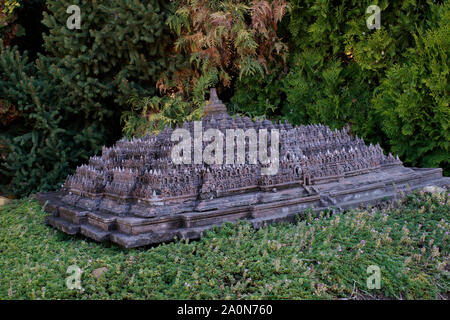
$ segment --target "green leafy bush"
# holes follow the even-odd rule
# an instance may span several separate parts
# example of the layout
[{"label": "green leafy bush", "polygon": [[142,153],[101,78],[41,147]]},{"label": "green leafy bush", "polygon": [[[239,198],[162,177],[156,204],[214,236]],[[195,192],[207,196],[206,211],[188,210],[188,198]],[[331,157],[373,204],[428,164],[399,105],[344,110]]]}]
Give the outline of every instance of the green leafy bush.
[{"label": "green leafy bush", "polygon": [[141,98],[137,96],[132,96],[129,101],[132,110],[123,113],[121,119],[124,124],[123,130],[126,137],[130,138],[134,136],[140,137],[152,132],[157,133],[167,126],[173,127],[182,125],[186,121],[191,121],[198,120],[202,117],[203,108],[198,108],[192,103],[184,100],[180,95],[173,97],[159,97],[157,96]]},{"label": "green leafy bush", "polygon": [[[312,0],[291,0],[292,10],[288,26],[291,50],[297,54],[291,55],[290,71],[285,81],[286,102],[282,113],[293,123],[315,123],[320,122],[333,127],[341,127],[350,123],[353,132],[373,142],[383,142],[384,138],[371,103],[373,91],[384,77],[386,69],[394,64],[405,60],[404,52],[415,44],[413,34],[419,27],[424,27],[432,24],[438,6],[430,1],[398,1],[394,3],[386,1],[366,1],[348,0],[337,3]],[[366,9],[373,4],[379,5],[381,17],[381,28],[369,30],[366,24]]]},{"label": "green leafy bush", "polygon": [[48,73],[52,71],[52,67],[43,60],[37,60],[35,64],[28,62],[26,53],[22,56],[16,48],[0,48],[0,89],[2,121],[0,125],[0,175],[1,179],[0,186],[3,192],[22,195],[41,190],[48,190],[54,188],[69,174],[80,161],[85,161],[98,150],[105,141],[105,133],[95,121],[87,121],[87,114],[72,104],[67,94],[69,88],[54,82],[48,77]]},{"label": "green leafy bush", "polygon": [[356,134],[367,133],[370,129],[368,120],[370,116],[370,86],[364,82],[364,75],[356,64],[348,65],[338,60],[325,61],[312,50],[306,50],[298,56],[298,63],[290,71],[283,82],[283,89],[287,98],[283,108],[283,115],[292,123],[298,124],[313,123],[322,123],[334,128],[341,128],[349,123]]},{"label": "green leafy bush", "polygon": [[380,118],[383,131],[387,136],[393,152],[398,153],[409,165],[427,167],[443,167],[448,175],[450,171],[449,161],[450,147],[450,115],[449,98],[450,86],[449,82],[450,54],[450,3],[446,2],[440,9],[438,28],[422,30],[415,36],[416,46],[409,49],[406,62],[394,65],[387,70],[387,74],[376,91],[373,101],[374,107]]},{"label": "green leafy bush", "polygon": [[[1,185],[9,185],[5,192],[24,195],[37,191],[57,188],[63,180],[81,161],[85,161],[104,144],[113,142],[121,136],[120,115],[127,108],[126,102],[133,94],[152,95],[156,93],[156,83],[162,72],[176,67],[171,56],[166,54],[173,42],[166,21],[171,12],[171,2],[155,0],[142,2],[132,0],[114,1],[83,1],[47,0],[43,23],[49,30],[44,36],[44,47],[47,52],[31,63],[15,49],[2,49],[0,80],[0,112],[2,123],[0,130]],[[70,5],[78,5],[81,10],[81,29],[68,29],[66,22],[70,15],[66,11]]]},{"label": "green leafy bush", "polygon": [[285,75],[281,67],[271,67],[271,72],[263,77],[243,76],[241,79],[237,80],[234,89],[234,94],[230,102],[230,108],[232,113],[238,113],[246,115],[252,118],[257,117],[265,116],[271,119],[275,119],[280,117],[282,104],[284,101],[285,97],[282,85],[282,80]]}]

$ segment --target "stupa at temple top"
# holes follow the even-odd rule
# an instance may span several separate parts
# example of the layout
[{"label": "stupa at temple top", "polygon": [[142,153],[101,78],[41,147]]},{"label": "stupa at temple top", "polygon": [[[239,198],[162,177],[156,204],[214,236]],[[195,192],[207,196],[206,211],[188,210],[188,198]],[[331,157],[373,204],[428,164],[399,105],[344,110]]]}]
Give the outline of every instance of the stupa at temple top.
[{"label": "stupa at temple top", "polygon": [[[401,190],[405,192],[428,185],[446,186],[450,184],[450,178],[442,177],[442,169],[405,168],[397,157],[385,154],[379,145],[366,145],[361,138],[351,136],[347,129],[333,130],[323,125],[292,126],[286,122],[273,123],[266,119],[262,121],[227,114],[225,105],[218,99],[216,91],[212,89],[201,121],[184,123],[182,128],[166,128],[157,135],[151,134],[142,138],[122,139],[110,148],[103,147],[101,156],[92,157],[87,164],[78,167],[74,175],[68,176],[62,188],[57,192],[39,194],[40,200],[50,214],[46,220],[48,224],[70,234],[80,233],[98,241],[111,241],[126,247],[133,247],[182,238],[197,238],[206,230],[227,221],[247,219],[257,228],[266,223],[293,220],[295,216],[312,207],[317,211],[332,207],[340,210],[367,204],[372,204],[392,198]],[[179,159],[174,158],[174,150],[185,137],[184,147]]]}]

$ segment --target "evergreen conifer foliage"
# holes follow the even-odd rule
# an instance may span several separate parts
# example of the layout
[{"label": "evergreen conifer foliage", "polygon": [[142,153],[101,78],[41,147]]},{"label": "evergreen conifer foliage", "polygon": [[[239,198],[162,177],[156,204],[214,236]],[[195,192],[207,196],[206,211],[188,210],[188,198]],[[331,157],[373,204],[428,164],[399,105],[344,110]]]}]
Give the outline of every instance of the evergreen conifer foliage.
[{"label": "evergreen conifer foliage", "polygon": [[234,94],[230,102],[230,112],[237,113],[248,116],[252,118],[261,117],[267,117],[274,120],[280,118],[281,114],[281,110],[280,109],[284,102],[285,98],[283,83],[286,75],[285,68],[273,66],[269,68],[270,72],[263,77],[256,78],[251,76],[244,76],[236,82],[234,89]]},{"label": "evergreen conifer foliage", "polygon": [[[438,6],[434,2],[425,0],[379,1],[363,0],[326,1],[308,0],[290,0],[292,10],[289,18],[288,29],[291,35],[291,51],[298,53],[290,56],[290,70],[285,83],[287,101],[283,112],[289,120],[295,123],[324,123],[333,127],[341,127],[349,123],[354,132],[374,142],[381,142],[384,136],[370,103],[373,91],[384,77],[387,69],[394,64],[403,62],[406,58],[404,54],[410,48],[416,46],[413,35],[417,29],[431,24]],[[380,17],[380,28],[368,29],[367,20],[373,12],[368,14],[367,9],[372,5],[378,5]]]},{"label": "evergreen conifer foliage", "polygon": [[450,153],[450,113],[449,98],[450,86],[449,82],[450,70],[450,1],[440,7],[437,16],[437,27],[432,29],[424,28],[414,35],[416,44],[413,48],[409,49],[407,54],[408,58],[404,63],[394,65],[387,70],[386,77],[376,91],[373,100],[374,107],[381,120],[382,128],[388,139],[393,151],[405,159],[408,165],[426,167],[443,167],[446,174],[450,173],[449,157]]},{"label": "evergreen conifer foliage", "polygon": [[22,56],[16,48],[6,48],[2,47],[0,53],[0,94],[6,114],[10,109],[14,111],[15,116],[0,124],[0,152],[2,156],[0,160],[0,189],[7,194],[26,195],[32,192],[52,189],[64,180],[67,175],[82,161],[86,161],[89,157],[100,149],[105,140],[105,134],[95,121],[89,122],[85,121],[85,114],[76,108],[70,108],[71,102],[65,86],[48,78],[48,74],[52,67],[43,60],[37,60],[35,64],[29,62],[25,52]]},{"label": "evergreen conifer foliage", "polygon": [[[126,105],[126,102],[132,94],[153,95],[156,90],[156,81],[162,72],[174,67],[174,63],[169,62],[170,56],[165,54],[167,46],[172,42],[165,22],[170,12],[170,2],[155,0],[146,1],[132,0],[105,0],[99,1],[47,0],[48,13],[44,13],[43,23],[50,29],[49,35],[44,36],[45,47],[55,68],[54,78],[72,89],[67,93],[80,108],[94,115],[97,120],[109,116]],[[70,15],[66,11],[70,5],[78,5],[81,13],[81,29],[69,29],[66,24]]]}]

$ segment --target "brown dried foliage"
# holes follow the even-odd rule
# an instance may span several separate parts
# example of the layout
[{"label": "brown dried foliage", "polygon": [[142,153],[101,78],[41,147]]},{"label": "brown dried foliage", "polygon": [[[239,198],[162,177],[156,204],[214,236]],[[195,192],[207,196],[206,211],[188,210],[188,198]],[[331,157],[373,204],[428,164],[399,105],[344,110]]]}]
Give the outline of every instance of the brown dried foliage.
[{"label": "brown dried foliage", "polygon": [[268,68],[269,62],[284,63],[287,52],[287,46],[278,36],[276,32],[279,23],[288,9],[288,3],[284,0],[269,1],[265,0],[223,1],[193,0],[179,0],[178,8],[175,20],[170,23],[173,30],[179,31],[178,38],[175,44],[174,51],[185,55],[191,59],[191,63],[175,73],[174,77],[162,75],[157,85],[162,92],[185,92],[187,87],[192,89],[196,84],[200,76],[212,70],[217,72],[220,83],[225,87],[230,86],[232,79],[241,74],[251,66],[244,65],[250,63],[257,69],[269,72]]},{"label": "brown dried foliage", "polygon": [[5,126],[9,125],[10,124],[14,121],[21,117],[21,113],[17,110],[15,106],[9,103],[4,100],[0,99],[0,123]]}]

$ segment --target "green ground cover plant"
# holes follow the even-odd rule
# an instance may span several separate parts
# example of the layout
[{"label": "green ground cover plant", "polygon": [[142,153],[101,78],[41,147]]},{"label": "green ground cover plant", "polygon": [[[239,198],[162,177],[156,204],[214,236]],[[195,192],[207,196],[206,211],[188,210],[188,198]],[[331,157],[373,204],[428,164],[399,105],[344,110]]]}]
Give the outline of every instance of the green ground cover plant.
[{"label": "green ground cover plant", "polygon": [[[446,299],[450,290],[449,265],[450,198],[447,193],[433,194],[415,193],[379,208],[358,209],[341,214],[322,213],[318,216],[308,213],[294,224],[276,224],[255,231],[247,221],[236,225],[228,224],[210,231],[199,241],[177,241],[152,247],[128,250],[111,245],[92,242],[77,236],[69,236],[42,224],[45,214],[37,202],[30,199],[16,200],[0,209],[0,299],[263,299],[328,299],[333,298]],[[82,290],[69,290],[66,286],[67,268],[72,265],[78,265],[83,272],[81,278]],[[367,268],[371,265],[379,266],[381,274],[381,289],[367,289]],[[102,266],[108,269],[98,278],[91,273]]]}]

